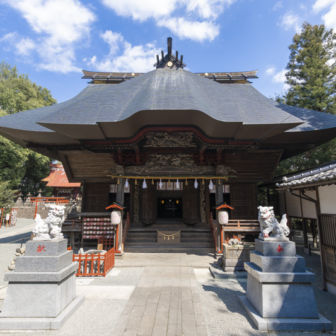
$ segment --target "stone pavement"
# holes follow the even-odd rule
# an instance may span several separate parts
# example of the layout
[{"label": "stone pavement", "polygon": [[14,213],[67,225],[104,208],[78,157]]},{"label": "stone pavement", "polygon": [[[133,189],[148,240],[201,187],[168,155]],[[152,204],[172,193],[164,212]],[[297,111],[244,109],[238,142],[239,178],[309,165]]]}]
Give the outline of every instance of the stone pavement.
[{"label": "stone pavement", "polygon": [[210,263],[216,262],[214,255],[210,253],[204,254],[177,253],[176,253],[125,253],[124,259],[116,259],[115,267],[151,267],[172,266],[187,267],[208,268]]},{"label": "stone pavement", "polygon": [[[68,336],[72,335],[91,336],[98,336],[176,335],[183,336],[190,335],[227,336],[225,335],[262,336],[266,333],[258,331],[237,300],[239,295],[245,295],[246,289],[246,279],[240,279],[214,280],[208,269],[208,265],[216,261],[212,255],[172,254],[157,253],[159,254],[126,254],[125,259],[116,259],[116,268],[112,270],[106,278],[77,278],[77,293],[86,297],[85,302],[65,324],[60,330],[50,331],[24,331],[20,332],[8,331],[0,331],[0,335],[43,335]],[[299,239],[297,251],[299,255],[305,256],[307,267],[317,275],[317,280],[313,285],[319,312],[334,323],[334,335],[336,331],[336,297],[320,289],[321,280],[318,249],[313,249],[311,257],[303,253],[302,243]],[[18,245],[14,236],[9,244],[0,244],[0,268],[6,268],[9,262],[4,263],[3,257],[7,254],[11,259]],[[274,332],[270,334],[279,336],[296,335],[317,336],[321,333],[311,332]],[[0,288],[0,310],[2,305],[6,288]]]},{"label": "stone pavement", "polygon": [[122,315],[112,333],[113,336],[131,336],[144,335],[160,336],[164,335],[175,336],[183,335],[186,336],[206,336],[207,332],[201,306],[199,292],[193,268],[189,267],[147,267],[144,271],[136,288],[126,306]]}]

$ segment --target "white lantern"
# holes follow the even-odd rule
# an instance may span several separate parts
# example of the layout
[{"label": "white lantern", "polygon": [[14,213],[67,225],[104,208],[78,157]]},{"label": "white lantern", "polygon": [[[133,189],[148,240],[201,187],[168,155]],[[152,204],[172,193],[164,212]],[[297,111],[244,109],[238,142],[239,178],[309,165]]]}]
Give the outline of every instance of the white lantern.
[{"label": "white lantern", "polygon": [[111,214],[111,223],[115,225],[118,225],[121,221],[121,212],[119,211],[113,211]]},{"label": "white lantern", "polygon": [[219,223],[222,224],[227,224],[229,219],[229,215],[227,211],[219,211],[218,215]]}]

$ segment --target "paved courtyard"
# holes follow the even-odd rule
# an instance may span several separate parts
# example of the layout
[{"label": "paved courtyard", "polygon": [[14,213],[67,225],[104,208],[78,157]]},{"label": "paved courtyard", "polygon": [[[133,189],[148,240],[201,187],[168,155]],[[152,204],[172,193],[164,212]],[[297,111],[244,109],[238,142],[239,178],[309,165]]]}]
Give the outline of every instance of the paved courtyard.
[{"label": "paved courtyard", "polygon": [[[89,336],[98,335],[121,336],[154,335],[171,336],[206,335],[210,336],[233,335],[266,335],[256,329],[238,301],[238,296],[246,293],[246,279],[215,280],[207,268],[216,261],[212,255],[174,254],[159,254],[126,254],[124,258],[116,260],[116,266],[106,278],[77,278],[77,293],[85,296],[85,302],[65,324],[60,330],[50,331],[0,331],[1,335],[74,335]],[[306,258],[306,266],[317,275],[317,281],[313,284],[319,312],[334,323],[334,335],[336,332],[336,297],[331,294],[321,290],[321,280],[318,249],[313,249],[311,257],[303,253],[302,241],[298,239],[298,253]],[[21,241],[22,231],[15,231],[11,237],[0,238],[0,249],[2,253],[0,263],[2,287],[0,289],[0,309],[1,309],[6,290],[6,283],[2,280],[3,274],[12,258],[16,249]],[[291,333],[283,332],[273,332],[272,335],[320,335],[320,333],[295,332]],[[27,231],[25,240],[31,235]]]}]

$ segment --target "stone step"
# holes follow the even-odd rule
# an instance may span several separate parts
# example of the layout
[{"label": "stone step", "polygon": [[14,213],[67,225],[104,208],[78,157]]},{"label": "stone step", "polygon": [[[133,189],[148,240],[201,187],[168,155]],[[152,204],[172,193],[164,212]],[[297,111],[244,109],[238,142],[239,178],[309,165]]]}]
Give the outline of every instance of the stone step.
[{"label": "stone step", "polygon": [[125,246],[125,252],[130,253],[190,253],[199,254],[212,253],[216,252],[214,247],[182,247],[180,246],[176,247],[168,246],[164,246],[160,245],[162,246],[146,246],[142,247],[142,246],[131,247]]},{"label": "stone step", "polygon": [[147,247],[145,246],[152,247],[159,247],[163,246],[164,247],[168,246],[177,247],[214,247],[214,244],[212,243],[186,243],[168,244],[164,244],[153,242],[127,242],[125,245],[125,247]]}]

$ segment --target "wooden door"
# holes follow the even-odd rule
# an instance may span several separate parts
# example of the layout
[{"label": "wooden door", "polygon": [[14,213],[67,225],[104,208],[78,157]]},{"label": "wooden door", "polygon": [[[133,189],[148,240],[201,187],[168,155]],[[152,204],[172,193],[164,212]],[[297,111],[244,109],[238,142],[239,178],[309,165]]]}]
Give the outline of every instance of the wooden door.
[{"label": "wooden door", "polygon": [[147,181],[147,188],[145,189],[141,188],[140,195],[140,221],[144,224],[153,224],[156,222],[157,216],[157,194],[156,183],[152,185],[151,181]]},{"label": "wooden door", "polygon": [[183,222],[186,224],[195,224],[199,222],[199,201],[198,197],[199,193],[199,189],[194,187],[194,183],[192,181],[188,181],[188,185],[184,184],[183,187],[183,198],[182,202],[183,212]]},{"label": "wooden door", "polygon": [[106,210],[105,208],[110,205],[109,202],[109,184],[86,184],[85,193],[84,198],[85,196],[85,210],[82,211],[89,212],[105,212]]},{"label": "wooden door", "polygon": [[257,219],[257,195],[256,184],[230,184],[230,198],[231,206],[235,209],[231,211],[232,219]]}]

